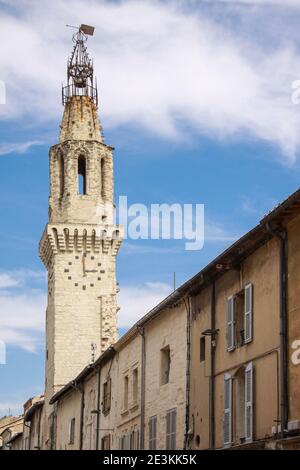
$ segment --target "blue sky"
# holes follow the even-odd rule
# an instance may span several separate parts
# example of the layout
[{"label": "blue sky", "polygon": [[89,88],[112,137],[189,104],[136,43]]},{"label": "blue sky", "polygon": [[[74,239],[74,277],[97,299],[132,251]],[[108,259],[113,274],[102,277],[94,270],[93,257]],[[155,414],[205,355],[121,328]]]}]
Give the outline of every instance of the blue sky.
[{"label": "blue sky", "polygon": [[0,0],[0,28],[7,40],[6,48],[0,52],[0,79],[6,82],[7,103],[0,106],[0,333],[7,345],[7,365],[0,365],[0,415],[19,411],[27,398],[43,391],[44,377],[44,316],[46,285],[45,271],[38,257],[38,243],[47,220],[48,200],[48,148],[57,141],[62,109],[60,101],[60,82],[65,79],[65,64],[72,47],[71,32],[64,24],[90,23],[96,25],[96,34],[89,42],[89,52],[94,57],[100,92],[100,115],[107,143],[114,146],[116,201],[119,195],[127,195],[129,203],[205,203],[206,235],[204,248],[200,251],[184,251],[184,241],[125,241],[119,253],[117,267],[120,286],[120,326],[123,330],[171,291],[175,271],[178,285],[192,276],[233,241],[257,223],[262,215],[299,187],[300,177],[299,155],[300,135],[300,107],[291,102],[292,82],[300,79],[299,31],[300,5],[294,0],[276,1],[126,1],[120,2],[75,0],[71,13],[66,0],[50,2],[46,15],[41,2],[26,0],[8,2]]}]

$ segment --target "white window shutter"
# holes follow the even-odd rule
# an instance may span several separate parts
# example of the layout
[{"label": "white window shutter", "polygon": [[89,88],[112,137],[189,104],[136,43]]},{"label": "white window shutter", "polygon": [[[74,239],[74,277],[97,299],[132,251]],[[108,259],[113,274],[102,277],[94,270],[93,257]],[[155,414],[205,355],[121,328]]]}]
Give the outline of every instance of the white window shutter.
[{"label": "white window shutter", "polygon": [[253,285],[248,283],[245,287],[245,293],[244,297],[245,301],[244,308],[244,343],[248,343],[252,341],[252,325],[253,317],[252,313],[253,309]]},{"label": "white window shutter", "polygon": [[232,378],[230,374],[226,373],[224,375],[224,445],[232,445]]},{"label": "white window shutter", "polygon": [[253,364],[252,362],[247,365],[245,372],[245,435],[246,441],[253,441],[253,397],[254,393],[253,372]]},{"label": "white window shutter", "polygon": [[227,349],[228,351],[232,351],[235,347],[234,336],[234,298],[235,297],[231,296],[227,299]]}]

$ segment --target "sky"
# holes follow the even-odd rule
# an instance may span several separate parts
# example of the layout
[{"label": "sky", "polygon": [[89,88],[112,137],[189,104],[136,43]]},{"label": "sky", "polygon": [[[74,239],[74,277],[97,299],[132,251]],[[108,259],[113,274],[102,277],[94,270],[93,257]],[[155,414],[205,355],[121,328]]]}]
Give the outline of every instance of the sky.
[{"label": "sky", "polygon": [[292,99],[300,74],[300,2],[296,0],[156,0],[93,0],[11,1],[0,0],[0,28],[3,39],[0,48],[0,80],[6,89],[6,103],[0,106],[0,339],[6,343],[8,363],[0,366],[0,415],[21,413],[23,402],[44,390],[44,326],[47,284],[46,272],[38,256],[38,243],[47,220],[49,183],[48,176],[48,148],[57,142],[62,111],[61,98],[61,82],[66,80],[66,61],[72,49],[72,30],[64,25],[93,24],[96,33],[88,42],[89,52],[94,61],[100,97],[99,112],[107,144],[114,146],[115,196],[127,195],[129,204],[178,203],[205,204],[205,244],[200,251],[186,251],[183,240],[124,240],[117,259],[117,273],[120,286],[118,322],[121,333],[172,291],[174,271],[177,286],[195,274],[236,239],[257,224],[262,216],[300,186],[300,105]]}]

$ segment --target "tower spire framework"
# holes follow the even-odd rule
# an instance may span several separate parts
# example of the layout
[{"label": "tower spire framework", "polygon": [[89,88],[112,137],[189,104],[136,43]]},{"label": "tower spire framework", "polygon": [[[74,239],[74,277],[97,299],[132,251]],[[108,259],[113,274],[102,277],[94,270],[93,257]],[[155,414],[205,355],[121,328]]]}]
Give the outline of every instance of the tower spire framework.
[{"label": "tower spire framework", "polygon": [[94,31],[94,27],[82,24],[78,27],[78,31],[75,32],[73,36],[74,47],[71,56],[68,61],[67,68],[67,85],[62,87],[62,103],[64,107],[68,100],[71,96],[86,96],[90,97],[97,107],[98,105],[98,96],[97,83],[94,77],[94,72],[93,61],[89,57],[87,50],[86,43],[89,35],[93,35]]}]

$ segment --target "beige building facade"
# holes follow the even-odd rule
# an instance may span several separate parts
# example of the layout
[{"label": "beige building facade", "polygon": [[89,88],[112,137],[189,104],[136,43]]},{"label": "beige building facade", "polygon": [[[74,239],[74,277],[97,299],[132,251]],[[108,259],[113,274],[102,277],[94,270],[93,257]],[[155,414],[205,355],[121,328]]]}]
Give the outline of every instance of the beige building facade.
[{"label": "beige building facade", "polygon": [[42,444],[44,440],[43,430],[44,406],[44,396],[40,395],[32,398],[27,401],[24,405],[24,423],[22,440],[24,441],[22,446],[23,450],[39,450],[42,448]]},{"label": "beige building facade", "polygon": [[75,379],[54,395],[50,402],[54,409],[56,427],[54,448],[61,449],[105,450],[110,449],[118,450],[159,449],[180,449],[184,448],[186,417],[186,377],[183,372],[186,368],[187,352],[185,336],[187,329],[187,311],[183,301],[178,302],[179,294],[168,298],[159,306],[144,317],[125,334],[121,339],[108,349],[92,364],[81,372]]},{"label": "beige building facade", "polygon": [[298,405],[299,390],[297,386],[299,379],[299,327],[296,314],[300,300],[299,276],[297,260],[299,255],[299,212],[300,192],[297,191],[261,221],[257,226],[205,268],[195,279],[192,293],[191,348],[190,432],[189,447],[194,449],[221,448],[299,448],[300,412]]}]

